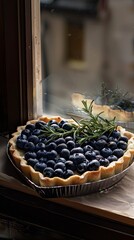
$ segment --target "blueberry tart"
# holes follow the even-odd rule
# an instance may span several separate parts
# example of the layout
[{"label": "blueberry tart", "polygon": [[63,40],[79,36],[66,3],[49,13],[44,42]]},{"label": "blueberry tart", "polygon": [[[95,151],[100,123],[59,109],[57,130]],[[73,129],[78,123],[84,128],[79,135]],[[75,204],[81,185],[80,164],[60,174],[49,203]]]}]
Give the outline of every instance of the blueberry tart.
[{"label": "blueberry tart", "polygon": [[17,130],[9,141],[9,151],[16,166],[21,170],[23,174],[36,184],[43,187],[59,186],[63,186],[86,183],[108,178],[121,172],[129,166],[133,162],[134,152],[134,134],[125,130],[125,129],[120,126],[116,126],[115,119],[109,120],[102,117],[100,113],[94,116],[93,113],[93,104],[88,105],[86,101],[82,101],[83,105],[83,110],[87,113],[87,117],[78,121],[74,119],[66,119],[59,117],[53,117],[43,116],[35,120],[28,121],[25,126],[18,127]]}]

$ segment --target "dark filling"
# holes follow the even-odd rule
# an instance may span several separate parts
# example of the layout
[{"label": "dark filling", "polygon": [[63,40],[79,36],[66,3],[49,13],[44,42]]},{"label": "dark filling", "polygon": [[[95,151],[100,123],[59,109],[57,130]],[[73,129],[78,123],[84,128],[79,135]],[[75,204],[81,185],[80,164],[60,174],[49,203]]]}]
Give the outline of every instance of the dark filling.
[{"label": "dark filling", "polygon": [[[16,143],[17,147],[25,152],[24,157],[27,162],[27,164],[32,166],[36,171],[43,173],[43,175],[51,178],[57,176],[65,179],[75,174],[79,174],[80,175],[87,171],[94,171],[98,170],[101,165],[107,167],[111,162],[116,161],[123,156],[127,148],[128,142],[128,138],[121,135],[119,131],[115,130],[111,132],[106,132],[98,138],[86,139],[86,141],[80,144],[78,137],[74,135],[73,128],[69,122],[63,120],[59,123],[54,120],[52,120],[47,123],[42,121],[38,121],[34,124],[28,124],[18,137]],[[61,134],[59,138],[59,133]],[[79,136],[79,138],[83,136]],[[55,134],[58,133],[58,135]]]}]

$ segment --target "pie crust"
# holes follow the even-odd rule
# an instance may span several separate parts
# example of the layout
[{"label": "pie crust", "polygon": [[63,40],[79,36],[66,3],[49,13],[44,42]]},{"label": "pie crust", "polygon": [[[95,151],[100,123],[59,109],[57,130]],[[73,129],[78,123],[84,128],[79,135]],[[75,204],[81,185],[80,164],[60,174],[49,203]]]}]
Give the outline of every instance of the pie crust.
[{"label": "pie crust", "polygon": [[[117,127],[117,131],[118,129],[123,137],[124,136],[128,137],[128,145],[127,149],[122,157],[120,158],[115,162],[111,162],[108,167],[99,166],[99,170],[95,171],[88,171],[84,173],[81,175],[74,175],[66,179],[65,179],[58,177],[48,178],[50,177],[44,177],[44,175],[40,172],[34,170],[34,168],[29,165],[27,165],[27,161],[24,158],[24,152],[16,147],[16,140],[19,135],[26,125],[22,126],[18,127],[16,132],[12,134],[12,138],[9,141],[9,151],[13,161],[19,170],[21,170],[23,174],[35,184],[42,187],[63,186],[79,184],[83,184],[89,182],[97,181],[103,179],[108,178],[121,172],[129,166],[133,162],[134,152],[134,134],[125,130],[125,129],[120,126]],[[53,117],[42,116],[36,120],[32,120],[27,122],[27,124],[31,123],[35,123],[39,120],[46,122],[51,121],[49,120],[54,119],[58,122],[59,122],[63,119],[59,116]],[[71,119],[67,121],[74,122]]]}]

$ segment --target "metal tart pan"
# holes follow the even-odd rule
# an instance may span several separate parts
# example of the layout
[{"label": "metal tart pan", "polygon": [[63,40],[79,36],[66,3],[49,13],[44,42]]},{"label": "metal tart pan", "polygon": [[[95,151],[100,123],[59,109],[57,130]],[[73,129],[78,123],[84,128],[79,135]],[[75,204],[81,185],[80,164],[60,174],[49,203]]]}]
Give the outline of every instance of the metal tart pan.
[{"label": "metal tart pan", "polygon": [[133,163],[127,168],[120,173],[106,179],[101,180],[93,182],[90,182],[79,185],[58,186],[48,187],[43,187],[39,186],[34,183],[24,175],[22,171],[16,166],[10,154],[9,149],[9,145],[7,145],[7,155],[10,161],[14,167],[19,173],[24,180],[25,180],[26,184],[36,191],[42,198],[52,198],[67,197],[71,197],[87,195],[92,193],[101,192],[105,192],[109,191],[109,189],[113,188],[115,185],[119,183],[129,170]]}]

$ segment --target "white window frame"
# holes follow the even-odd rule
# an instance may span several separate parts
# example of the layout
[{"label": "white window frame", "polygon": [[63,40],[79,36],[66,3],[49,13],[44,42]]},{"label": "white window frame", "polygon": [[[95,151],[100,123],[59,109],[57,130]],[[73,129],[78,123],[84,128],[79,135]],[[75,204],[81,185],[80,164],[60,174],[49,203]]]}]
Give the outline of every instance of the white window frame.
[{"label": "white window frame", "polygon": [[43,102],[42,77],[41,57],[41,31],[40,12],[40,0],[33,0],[31,1],[32,25],[32,42],[33,66],[33,110],[34,118],[38,118],[37,117],[42,115],[43,113]]}]

